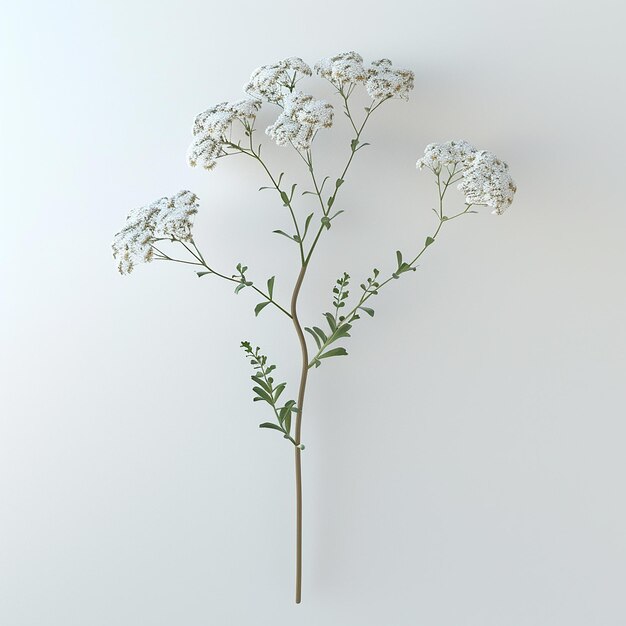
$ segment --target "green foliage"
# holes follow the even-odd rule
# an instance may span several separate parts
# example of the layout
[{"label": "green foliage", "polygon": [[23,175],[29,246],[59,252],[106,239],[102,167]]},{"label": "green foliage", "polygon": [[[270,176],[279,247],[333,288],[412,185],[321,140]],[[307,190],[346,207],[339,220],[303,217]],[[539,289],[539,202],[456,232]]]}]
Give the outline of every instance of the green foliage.
[{"label": "green foliage", "polygon": [[269,404],[273,411],[276,418],[276,423],[270,422],[261,423],[259,427],[280,431],[284,437],[296,445],[295,440],[290,436],[292,419],[292,414],[297,412],[296,402],[292,400],[287,401],[284,405],[279,406],[279,400],[286,386],[285,381],[277,384],[271,374],[276,369],[275,365],[269,364],[266,356],[261,354],[259,346],[253,349],[249,341],[242,341],[241,345],[255,372],[251,377],[254,384],[253,389],[255,395],[252,401],[260,401]]},{"label": "green foliage", "polygon": [[266,300],[266,301],[261,302],[256,305],[254,310],[255,316],[258,316],[261,311],[269,304],[270,304],[270,301]]},{"label": "green foliage", "polygon": [[400,251],[396,251],[397,268],[393,274],[392,273],[393,278],[397,279],[400,275],[408,271],[415,271],[416,268],[407,263],[403,261],[402,253]]},{"label": "green foliage", "polygon": [[233,275],[233,278],[238,279],[238,283],[235,289],[235,294],[238,294],[243,288],[249,287],[253,285],[252,281],[247,280],[245,274],[248,269],[249,268],[241,263],[238,263],[236,267],[237,273]]}]

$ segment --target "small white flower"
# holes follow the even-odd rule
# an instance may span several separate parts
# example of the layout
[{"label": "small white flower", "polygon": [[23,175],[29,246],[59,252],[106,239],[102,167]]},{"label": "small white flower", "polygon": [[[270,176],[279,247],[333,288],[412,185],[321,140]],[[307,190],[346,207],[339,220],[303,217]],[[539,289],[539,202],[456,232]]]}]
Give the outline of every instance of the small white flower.
[{"label": "small white flower", "polygon": [[357,52],[351,51],[341,53],[331,57],[321,59],[314,67],[317,74],[326,79],[338,87],[348,84],[352,84],[365,81],[369,75],[363,64],[363,58]]},{"label": "small white flower", "polygon": [[223,146],[227,140],[226,136],[234,121],[238,119],[241,121],[254,119],[262,103],[257,99],[244,99],[232,103],[224,102],[214,106],[199,114],[195,119],[193,129],[194,138],[188,150],[187,157],[189,165],[193,167],[199,164],[208,170],[215,168],[217,158],[224,153]]},{"label": "small white flower", "polygon": [[121,274],[130,274],[137,263],[152,261],[154,254],[152,244],[161,239],[169,239],[174,238],[181,241],[190,241],[192,237],[192,218],[198,211],[198,197],[190,191],[182,190],[171,198],[163,197],[148,205],[131,210],[127,217],[125,227],[116,234],[112,245],[113,255],[115,259],[119,258],[118,269]]},{"label": "small white flower", "polygon": [[333,119],[333,106],[322,100],[316,100],[311,96],[298,91],[295,91],[284,96],[283,105],[283,110],[273,125],[267,128],[266,133],[280,146],[291,144],[298,150],[305,150],[309,148],[318,129],[331,127]]},{"label": "small white flower", "polygon": [[366,88],[368,93],[373,100],[380,100],[392,97],[396,97],[408,99],[408,93],[414,88],[414,73],[409,70],[393,69],[392,62],[388,59],[381,59],[372,63],[372,67],[368,71],[368,76],[366,82]]},{"label": "small white flower", "polygon": [[463,179],[458,188],[464,193],[468,204],[485,205],[492,207],[494,214],[501,215],[512,203],[517,188],[508,170],[508,165],[493,154],[487,151],[480,151],[475,154],[467,168],[463,172]]},{"label": "small white flower", "polygon": [[292,92],[300,76],[312,76],[312,70],[300,57],[291,57],[272,64],[261,66],[253,72],[248,83],[244,87],[244,91],[255,98],[263,99],[276,104],[281,104],[286,93]]},{"label": "small white flower", "polygon": [[429,168],[436,172],[440,172],[443,167],[450,167],[459,166],[463,168],[469,164],[470,160],[476,152],[476,148],[466,141],[461,140],[455,141],[448,141],[444,143],[433,143],[428,145],[424,151],[424,156],[418,160],[416,164],[418,169]]}]

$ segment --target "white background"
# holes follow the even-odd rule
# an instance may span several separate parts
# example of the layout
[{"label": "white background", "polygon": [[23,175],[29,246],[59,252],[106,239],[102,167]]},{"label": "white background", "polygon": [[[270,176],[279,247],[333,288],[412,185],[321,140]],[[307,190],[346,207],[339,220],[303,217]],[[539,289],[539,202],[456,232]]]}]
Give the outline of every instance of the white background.
[{"label": "white background", "polygon": [[[0,623],[4,626],[272,625],[341,626],[623,626],[626,622],[625,298],[624,121],[624,12],[618,2],[315,2],[58,2],[4,2],[2,25],[1,218]],[[417,73],[410,102],[392,101],[377,113],[364,137],[368,142],[341,191],[343,214],[323,238],[304,290],[300,312],[305,324],[319,323],[336,277],[348,270],[357,286],[373,267],[392,270],[396,248],[411,253],[434,228],[432,179],[413,165],[427,143],[462,137],[507,159],[520,189],[512,209],[500,219],[485,211],[447,226],[416,272],[389,286],[375,303],[376,316],[355,325],[347,358],[331,360],[312,373],[304,421],[304,602],[293,604],[293,465],[291,445],[256,425],[269,417],[252,397],[240,340],[249,339],[268,351],[295,395],[299,346],[288,320],[268,308],[255,320],[251,292],[234,296],[230,285],[173,264],[142,266],[130,278],[117,275],[108,247],[129,209],[189,187],[202,198],[196,236],[207,258],[226,273],[243,260],[259,283],[275,273],[278,297],[286,303],[296,272],[296,248],[270,231],[289,227],[284,210],[271,193],[255,191],[266,182],[256,164],[235,156],[210,173],[188,168],[185,158],[193,115],[219,101],[236,99],[253,68],[295,54],[309,62],[351,48],[371,60],[385,56]],[[350,140],[345,118],[338,114],[335,129],[321,133],[317,148],[321,174],[336,176]],[[272,166],[304,182],[301,162],[265,141]],[[321,80],[301,84],[319,96],[333,97]],[[307,195],[298,202],[303,216],[314,201]],[[264,129],[275,115],[266,109],[258,124]]]}]

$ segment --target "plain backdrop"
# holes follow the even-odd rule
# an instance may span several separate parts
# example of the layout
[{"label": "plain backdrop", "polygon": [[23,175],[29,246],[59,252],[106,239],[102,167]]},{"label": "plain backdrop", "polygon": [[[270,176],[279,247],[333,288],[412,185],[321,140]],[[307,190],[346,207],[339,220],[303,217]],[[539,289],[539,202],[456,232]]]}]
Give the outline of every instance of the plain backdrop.
[{"label": "plain backdrop", "polygon": [[[345,626],[622,626],[626,623],[625,290],[624,11],[620,2],[542,1],[355,2],[68,1],[3,3],[0,40],[2,71],[1,134],[0,623],[4,626],[178,626],[282,624]],[[198,279],[186,266],[153,263],[120,278],[109,245],[129,209],[188,187],[202,199],[195,235],[207,258],[227,274],[242,260],[259,283],[275,273],[277,298],[286,303],[297,272],[296,247],[270,231],[289,226],[285,211],[272,193],[256,191],[266,181],[256,163],[233,156],[211,173],[186,166],[193,116],[217,102],[242,98],[242,87],[255,67],[297,54],[308,62],[353,48],[369,61],[385,56],[417,73],[411,101],[391,101],[376,114],[363,138],[372,144],[359,155],[339,197],[344,213],[321,241],[302,295],[300,314],[305,325],[318,324],[330,304],[333,281],[346,270],[357,286],[374,266],[391,271],[397,248],[409,255],[434,229],[432,178],[414,165],[427,142],[463,138],[506,159],[520,188],[513,206],[502,218],[485,211],[448,225],[414,273],[393,284],[375,301],[376,315],[355,325],[347,358],[331,359],[311,375],[304,425],[304,604],[293,605],[294,492],[292,447],[275,433],[256,427],[271,416],[251,401],[250,370],[238,344],[244,338],[264,347],[295,395],[300,353],[290,321],[268,308],[255,320],[256,297],[215,278]],[[321,173],[336,177],[348,151],[349,128],[339,112],[334,130],[321,132],[315,149]],[[265,138],[266,156],[276,171],[288,168],[290,180],[305,183],[303,163]],[[329,86],[313,78],[301,86],[332,100]],[[300,216],[315,206],[310,196],[297,197]],[[261,130],[274,119],[268,107],[258,119]]]}]

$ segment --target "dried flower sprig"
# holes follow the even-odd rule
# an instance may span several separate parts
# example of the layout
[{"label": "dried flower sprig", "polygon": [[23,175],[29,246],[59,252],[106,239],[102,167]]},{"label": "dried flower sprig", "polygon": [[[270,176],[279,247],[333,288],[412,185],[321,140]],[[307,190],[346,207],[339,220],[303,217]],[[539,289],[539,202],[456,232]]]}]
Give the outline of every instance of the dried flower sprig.
[{"label": "dried flower sprig", "polygon": [[[193,218],[199,209],[197,196],[186,190],[130,212],[125,226],[115,237],[112,250],[120,272],[128,275],[138,263],[155,260],[172,261],[195,266],[198,277],[215,276],[235,284],[235,294],[247,289],[263,298],[253,307],[256,317],[269,305],[291,319],[300,347],[301,361],[297,398],[284,401],[286,382],[275,382],[275,367],[261,351],[245,340],[241,345],[252,366],[254,399],[272,410],[273,421],[262,422],[259,427],[279,432],[293,447],[295,455],[296,501],[296,603],[301,601],[302,573],[302,420],[309,371],[335,357],[348,355],[345,345],[362,314],[374,318],[371,299],[378,296],[387,285],[417,270],[417,262],[438,239],[443,228],[450,222],[476,212],[475,207],[488,206],[501,215],[513,200],[516,188],[505,163],[486,150],[478,150],[464,140],[428,145],[416,167],[432,171],[437,188],[436,228],[408,255],[396,250],[394,268],[386,274],[375,267],[356,290],[348,273],[344,272],[332,287],[332,305],[319,324],[303,327],[298,316],[299,295],[319,241],[345,209],[339,207],[340,193],[356,154],[369,144],[361,140],[368,121],[383,104],[394,98],[406,99],[414,86],[414,72],[394,68],[390,60],[382,59],[367,67],[357,52],[344,52],[316,62],[314,71],[334,87],[353,133],[346,151],[346,163],[335,176],[322,179],[312,151],[319,130],[333,127],[334,106],[296,88],[302,79],[313,76],[310,68],[301,58],[293,57],[257,68],[244,88],[250,98],[211,107],[196,117],[188,162],[212,170],[218,158],[239,153],[256,161],[270,181],[266,189],[273,191],[284,208],[287,225],[272,231],[296,246],[298,274],[288,308],[274,300],[275,275],[270,277],[262,289],[251,279],[248,266],[239,262],[233,274],[219,272],[205,260],[192,234]],[[296,185],[286,185],[284,172],[277,176],[261,153],[261,144],[255,142],[255,119],[263,103],[278,107],[278,118],[265,131],[276,144],[293,148],[299,162],[304,162],[311,187],[296,197]],[[355,115],[350,99],[356,88],[363,88],[373,101],[362,116]],[[443,209],[448,190],[455,184],[465,196],[465,203],[450,212]],[[173,247],[184,255],[181,259],[169,250]],[[303,206],[312,197],[314,206]],[[307,334],[313,341],[310,352]]]}]

